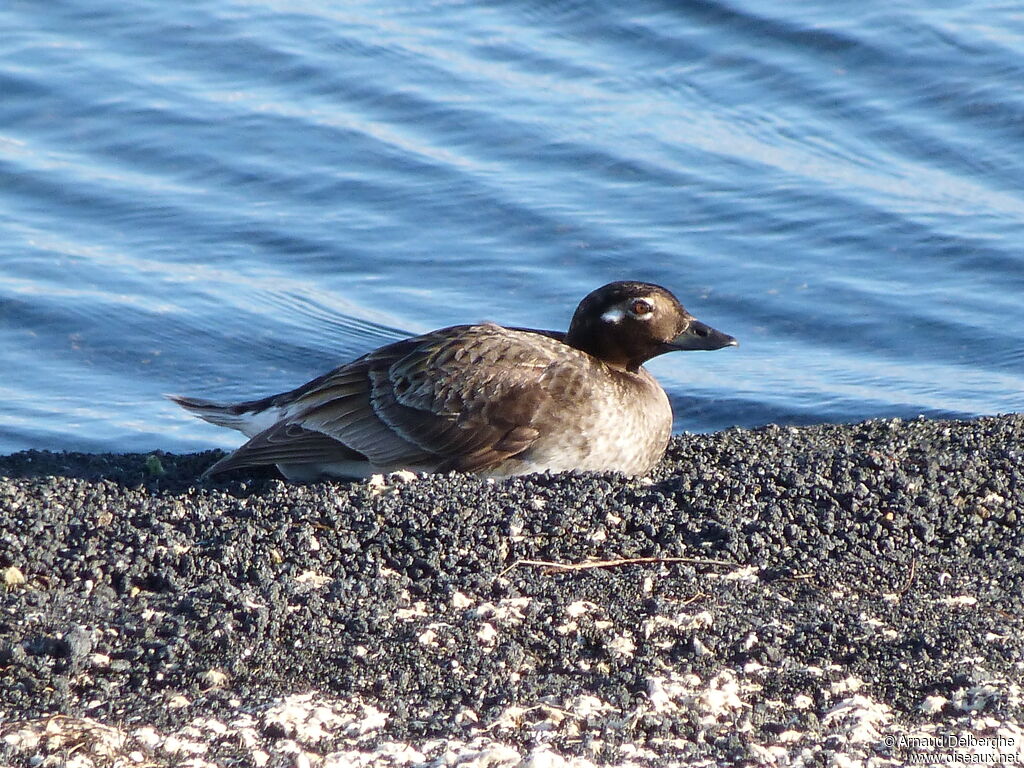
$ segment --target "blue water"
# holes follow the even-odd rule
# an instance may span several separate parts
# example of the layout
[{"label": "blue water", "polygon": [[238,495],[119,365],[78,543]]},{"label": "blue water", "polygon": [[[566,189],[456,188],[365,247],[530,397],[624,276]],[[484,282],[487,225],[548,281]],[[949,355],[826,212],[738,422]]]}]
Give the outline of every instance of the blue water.
[{"label": "blue water", "polygon": [[288,389],[335,365],[404,334],[474,320],[563,329],[581,296],[613,278],[647,279],[672,288],[696,317],[741,339],[740,349],[664,356],[650,364],[671,395],[680,430],[900,417],[987,414],[1024,410],[1024,12],[1013,2],[912,0],[907,2],[414,2],[242,1],[163,3],[99,0],[7,0],[0,5],[0,414],[0,449],[185,450],[238,445],[239,437],[195,420],[160,397],[165,391],[240,400]]}]

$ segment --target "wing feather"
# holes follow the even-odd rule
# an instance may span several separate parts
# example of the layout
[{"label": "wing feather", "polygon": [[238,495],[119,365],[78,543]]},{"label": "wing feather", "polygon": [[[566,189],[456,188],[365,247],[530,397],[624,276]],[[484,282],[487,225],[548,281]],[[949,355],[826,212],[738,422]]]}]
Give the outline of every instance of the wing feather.
[{"label": "wing feather", "polygon": [[213,466],[212,471],[269,463],[324,463],[361,457],[380,468],[431,467],[437,470],[482,471],[528,449],[540,434],[539,426],[556,407],[549,375],[576,351],[559,342],[556,335],[488,325],[456,326],[382,347],[289,393],[266,399],[287,414],[281,422],[256,436],[235,453]]},{"label": "wing feather", "polygon": [[365,461],[366,457],[335,439],[322,433],[305,429],[297,424],[281,422],[256,435],[238,449],[206,470],[204,477],[238,468],[276,464],[316,464],[349,461]]},{"label": "wing feather", "polygon": [[337,372],[348,388],[338,398],[334,376],[326,376],[318,388],[308,390],[296,405],[303,407],[294,419],[305,427],[322,431],[367,456],[373,464],[384,467],[426,463],[466,470],[486,468],[527,449],[540,433],[535,425],[552,406],[551,393],[542,380],[546,371],[569,349],[549,336],[491,325],[454,327],[390,345],[349,364]]}]

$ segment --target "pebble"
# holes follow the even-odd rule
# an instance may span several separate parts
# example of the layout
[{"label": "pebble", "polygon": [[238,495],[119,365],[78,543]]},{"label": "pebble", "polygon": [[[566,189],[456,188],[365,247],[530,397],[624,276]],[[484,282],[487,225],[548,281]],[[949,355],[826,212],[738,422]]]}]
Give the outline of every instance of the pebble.
[{"label": "pebble", "polygon": [[884,735],[932,729],[968,733],[984,718],[989,733],[1021,734],[1024,655],[1024,456],[1024,416],[1011,415],[963,421],[895,420],[798,428],[768,428],[674,437],[665,461],[644,481],[599,474],[539,475],[490,483],[470,476],[394,476],[372,482],[287,485],[269,474],[241,474],[204,486],[197,477],[219,454],[94,455],[27,452],[0,458],[0,762],[43,763],[28,735],[49,716],[141,731],[146,741],[128,731],[125,754],[195,755],[212,764],[368,764],[372,755],[412,755],[438,765],[507,759],[535,765],[659,765],[667,761],[754,764],[794,751],[817,763],[905,759],[885,746]]}]

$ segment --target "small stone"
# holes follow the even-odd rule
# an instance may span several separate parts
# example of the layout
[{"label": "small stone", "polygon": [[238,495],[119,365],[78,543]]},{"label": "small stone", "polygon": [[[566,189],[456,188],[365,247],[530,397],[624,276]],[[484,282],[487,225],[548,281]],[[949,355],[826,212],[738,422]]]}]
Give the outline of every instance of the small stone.
[{"label": "small stone", "polygon": [[224,671],[217,669],[210,669],[203,673],[200,678],[203,683],[211,688],[217,688],[225,686],[228,683],[229,677]]},{"label": "small stone", "polygon": [[16,566],[10,566],[3,571],[3,580],[6,587],[13,587],[23,585],[26,583],[26,578],[20,569]]}]

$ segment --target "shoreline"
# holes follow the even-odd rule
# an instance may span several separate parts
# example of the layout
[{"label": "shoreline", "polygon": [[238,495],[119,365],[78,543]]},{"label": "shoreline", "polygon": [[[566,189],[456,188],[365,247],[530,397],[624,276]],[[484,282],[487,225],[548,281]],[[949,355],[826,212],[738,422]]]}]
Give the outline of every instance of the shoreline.
[{"label": "shoreline", "polygon": [[[1024,415],[957,420],[896,420],[674,436],[665,460],[647,479],[573,473],[491,482],[461,475],[289,485],[264,472],[198,486],[195,479],[222,451],[183,455],[19,453],[0,458],[0,602],[0,761],[17,766],[73,749],[45,728],[83,734],[76,760],[119,740],[126,763],[217,765],[520,765],[726,765],[775,762],[904,764],[912,752],[1024,754]],[[957,748],[934,741],[945,733],[975,740]]]}]

